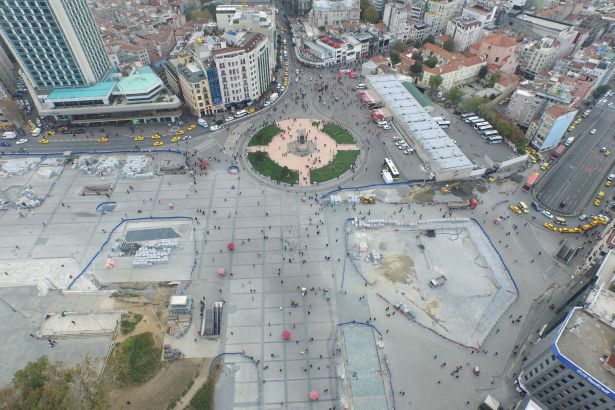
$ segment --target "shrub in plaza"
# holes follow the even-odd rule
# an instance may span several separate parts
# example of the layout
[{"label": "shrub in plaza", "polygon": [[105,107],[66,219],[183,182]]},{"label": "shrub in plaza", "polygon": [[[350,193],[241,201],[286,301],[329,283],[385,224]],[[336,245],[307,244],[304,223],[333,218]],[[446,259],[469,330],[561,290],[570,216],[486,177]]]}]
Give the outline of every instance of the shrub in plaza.
[{"label": "shrub in plaza", "polygon": [[275,135],[282,131],[276,124],[268,124],[257,132],[251,139],[248,144],[248,146],[265,146],[269,144]]},{"label": "shrub in plaza", "polygon": [[332,161],[323,167],[316,169],[310,171],[310,181],[320,183],[334,179],[341,175],[348,170],[355,164],[359,154],[359,150],[349,150],[347,151],[338,151],[336,155]]},{"label": "shrub in plaza", "polygon": [[354,144],[355,140],[349,131],[342,127],[336,124],[330,122],[325,124],[322,131],[328,135],[333,139],[339,144]]},{"label": "shrub in plaza", "polygon": [[128,338],[122,342],[116,345],[113,359],[115,371],[115,378],[118,385],[126,386],[143,384],[154,376],[161,364],[161,347],[157,345],[151,332],[146,332],[135,335]]},{"label": "shrub in plaza", "polygon": [[259,152],[248,152],[248,161],[252,164],[253,168],[261,174],[270,178],[273,180],[293,185],[299,183],[299,175],[298,171],[291,170],[286,167],[282,167],[270,158],[266,152],[257,151]]}]

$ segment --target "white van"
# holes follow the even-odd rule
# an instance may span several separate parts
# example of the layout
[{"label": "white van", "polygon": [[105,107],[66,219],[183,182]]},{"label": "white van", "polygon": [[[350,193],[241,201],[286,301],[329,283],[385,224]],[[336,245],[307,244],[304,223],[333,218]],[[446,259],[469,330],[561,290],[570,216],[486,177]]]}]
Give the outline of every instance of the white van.
[{"label": "white van", "polygon": [[17,133],[15,132],[4,132],[1,138],[4,139],[13,139],[17,138]]},{"label": "white van", "polygon": [[487,142],[490,144],[496,144],[501,143],[503,142],[503,138],[500,136],[490,136],[492,137],[487,137]]},{"label": "white van", "polygon": [[363,83],[358,84],[355,88],[356,89],[366,89],[367,87],[367,85]]},{"label": "white van", "polygon": [[234,118],[240,118],[246,115],[247,115],[247,111],[245,110],[241,110],[237,112],[236,112],[234,116],[236,117]]},{"label": "white van", "polygon": [[37,128],[33,129],[31,133],[32,137],[36,137],[40,135],[42,130],[40,128]]}]

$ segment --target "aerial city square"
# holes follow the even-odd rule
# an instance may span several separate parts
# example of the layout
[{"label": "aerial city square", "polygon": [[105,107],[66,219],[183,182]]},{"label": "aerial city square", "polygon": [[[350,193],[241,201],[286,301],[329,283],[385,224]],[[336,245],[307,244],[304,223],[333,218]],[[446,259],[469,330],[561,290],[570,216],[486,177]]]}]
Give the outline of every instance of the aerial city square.
[{"label": "aerial city square", "polygon": [[615,157],[615,2],[593,0],[234,0],[230,2],[195,0],[0,0],[0,409],[432,410],[465,409],[496,410],[615,409]]}]

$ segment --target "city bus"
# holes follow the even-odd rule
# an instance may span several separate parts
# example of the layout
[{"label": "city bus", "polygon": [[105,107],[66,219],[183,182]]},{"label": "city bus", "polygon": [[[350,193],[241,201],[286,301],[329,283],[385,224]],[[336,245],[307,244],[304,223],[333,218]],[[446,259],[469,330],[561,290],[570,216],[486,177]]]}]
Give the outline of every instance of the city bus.
[{"label": "city bus", "polygon": [[490,124],[486,121],[482,121],[484,122],[481,122],[473,124],[473,126],[475,129],[481,126],[488,125]]},{"label": "city bus", "polygon": [[461,114],[461,118],[465,120],[466,118],[470,117],[475,116],[475,113],[471,112],[467,113]]},{"label": "city bus", "polygon": [[498,131],[496,130],[491,129],[487,130],[481,131],[481,134],[485,137],[495,136],[498,135]]},{"label": "city bus", "polygon": [[481,117],[475,116],[470,116],[472,117],[468,117],[463,120],[467,123],[471,123],[470,122],[475,119],[479,119]]},{"label": "city bus", "polygon": [[487,121],[483,118],[479,117],[479,118],[472,120],[469,121],[473,124],[473,125],[479,123],[485,122]]},{"label": "city bus", "polygon": [[486,125],[478,127],[478,131],[483,131],[492,130],[493,128],[493,126],[489,124]]},{"label": "city bus", "polygon": [[522,190],[527,192],[534,186],[537,181],[539,176],[539,172],[533,172],[528,178],[522,188]]},{"label": "city bus", "polygon": [[503,137],[502,137],[498,135],[494,136],[491,136],[486,138],[487,142],[490,144],[498,144],[504,142]]},{"label": "city bus", "polygon": [[399,172],[396,167],[392,160],[389,158],[385,158],[384,160],[383,169],[387,170],[390,174],[394,180],[398,180],[400,176]]},{"label": "city bus", "polygon": [[449,128],[451,124],[450,121],[443,120],[441,121],[437,121],[437,124],[442,128]]}]

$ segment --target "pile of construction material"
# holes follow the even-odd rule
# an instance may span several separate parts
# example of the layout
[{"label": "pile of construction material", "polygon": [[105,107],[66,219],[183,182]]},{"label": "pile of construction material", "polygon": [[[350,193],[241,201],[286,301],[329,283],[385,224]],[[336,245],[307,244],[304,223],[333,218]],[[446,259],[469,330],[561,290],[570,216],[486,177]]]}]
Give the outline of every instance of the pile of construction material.
[{"label": "pile of construction material", "polygon": [[171,311],[167,322],[167,326],[168,334],[174,338],[178,339],[184,336],[187,332],[190,327],[191,323],[192,317],[191,313],[182,313]]},{"label": "pile of construction material", "polygon": [[17,159],[10,159],[1,164],[0,165],[0,175],[5,176],[17,176],[22,175],[29,171],[36,169],[40,161],[40,158],[21,158]]},{"label": "pile of construction material", "polygon": [[141,247],[136,251],[132,263],[133,266],[142,267],[147,267],[156,264],[168,263],[169,256],[173,248],[177,247],[178,241],[177,239],[160,239],[162,240],[149,241],[142,243]]},{"label": "pile of construction material", "polygon": [[164,360],[175,360],[180,359],[184,357],[183,353],[177,349],[172,348],[170,345],[166,344],[163,346],[163,350]]},{"label": "pile of construction material", "polygon": [[142,156],[130,156],[126,161],[122,170],[122,178],[134,178],[139,179],[152,178],[154,175],[153,171],[150,170],[151,168],[152,159],[150,157]]},{"label": "pile of construction material", "polygon": [[22,208],[36,208],[40,206],[43,202],[44,198],[36,193],[31,186],[28,186],[23,189],[19,197],[15,202],[16,205]]},{"label": "pile of construction material", "polygon": [[121,164],[122,160],[118,157],[110,156],[108,157],[80,157],[73,163],[73,169],[79,169],[84,174],[92,175],[93,174],[103,176],[109,175],[115,172],[115,171]]}]

